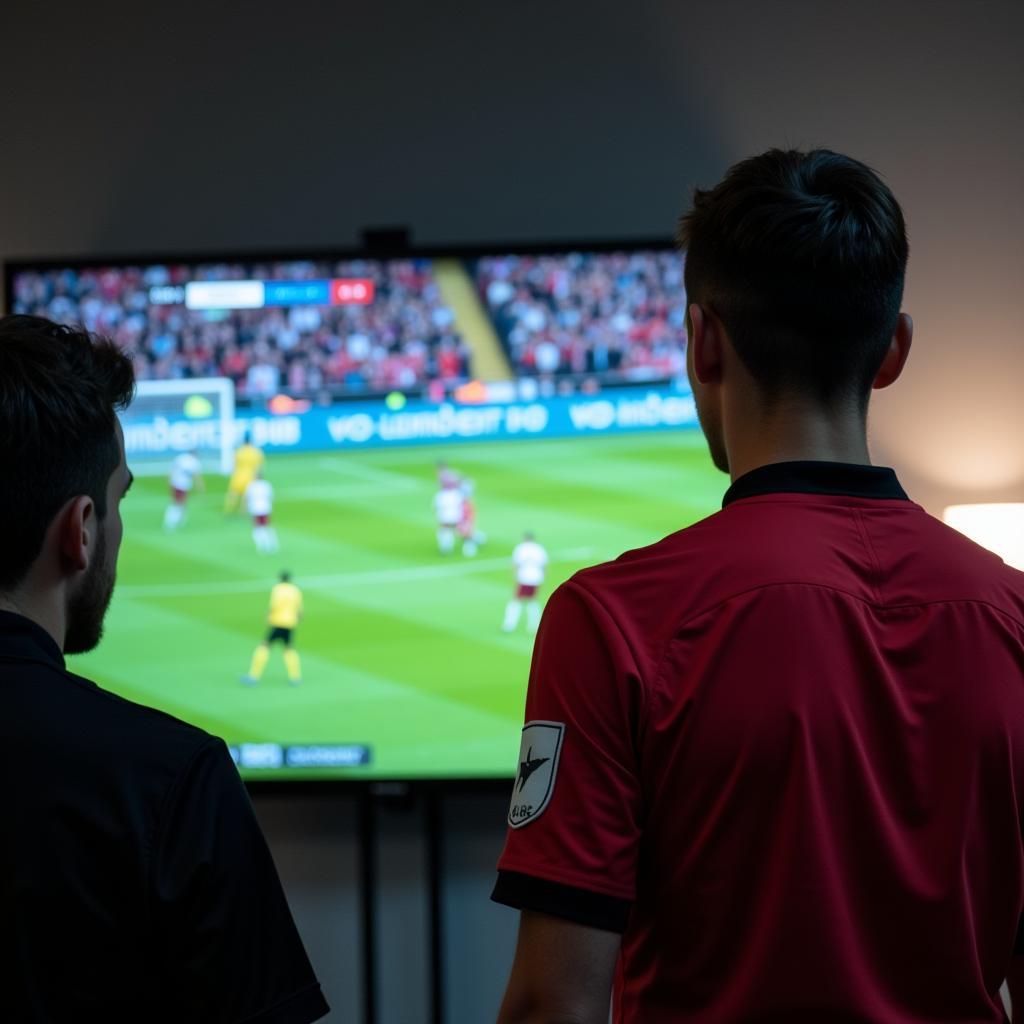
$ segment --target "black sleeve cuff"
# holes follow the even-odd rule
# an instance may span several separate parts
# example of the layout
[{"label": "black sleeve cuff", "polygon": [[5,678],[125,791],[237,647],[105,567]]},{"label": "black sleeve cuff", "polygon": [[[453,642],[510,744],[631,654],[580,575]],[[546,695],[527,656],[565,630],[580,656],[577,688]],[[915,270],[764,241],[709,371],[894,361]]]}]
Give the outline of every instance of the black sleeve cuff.
[{"label": "black sleeve cuff", "polygon": [[491,896],[492,901],[521,910],[535,911],[570,920],[585,925],[620,934],[625,930],[631,908],[630,901],[504,869],[498,873],[498,879]]},{"label": "black sleeve cuff", "polygon": [[245,1024],[311,1024],[329,1013],[329,1008],[318,983],[313,983],[264,1011],[246,1019]]}]

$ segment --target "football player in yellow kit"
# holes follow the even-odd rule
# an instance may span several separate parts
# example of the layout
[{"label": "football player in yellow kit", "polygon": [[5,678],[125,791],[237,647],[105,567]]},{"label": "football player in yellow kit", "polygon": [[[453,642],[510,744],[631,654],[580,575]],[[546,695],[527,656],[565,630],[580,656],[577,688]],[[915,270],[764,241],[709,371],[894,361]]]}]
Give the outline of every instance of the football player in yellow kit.
[{"label": "football player in yellow kit", "polygon": [[269,660],[271,643],[279,641],[284,645],[283,657],[289,681],[293,686],[301,683],[301,667],[299,655],[293,646],[293,633],[303,614],[303,600],[301,591],[291,580],[290,572],[281,572],[279,582],[272,588],[267,620],[270,628],[264,641],[258,645],[253,653],[249,672],[240,679],[245,685],[255,685],[259,680]]},{"label": "football player in yellow kit", "polygon": [[237,511],[242,497],[245,493],[250,483],[254,480],[264,464],[265,456],[261,449],[252,444],[249,433],[244,433],[243,442],[236,450],[234,468],[230,478],[224,504],[224,511],[226,515]]}]

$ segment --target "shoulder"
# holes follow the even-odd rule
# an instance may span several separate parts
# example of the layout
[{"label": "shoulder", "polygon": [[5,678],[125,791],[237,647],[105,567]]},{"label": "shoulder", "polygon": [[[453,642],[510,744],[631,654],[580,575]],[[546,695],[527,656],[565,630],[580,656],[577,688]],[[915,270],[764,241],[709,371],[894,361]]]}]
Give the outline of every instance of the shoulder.
[{"label": "shoulder", "polygon": [[102,739],[109,753],[124,757],[135,754],[147,760],[187,763],[201,748],[222,742],[204,730],[155,708],[126,699],[72,673],[66,673],[66,680],[75,687],[70,701],[80,729],[88,731],[92,740]]},{"label": "shoulder", "polygon": [[722,513],[715,514],[647,546],[625,552],[617,558],[579,571],[563,586],[595,608],[625,636],[638,651],[645,651],[655,660],[681,622],[702,608],[709,599],[709,591],[716,591],[722,587],[721,570],[726,559],[736,556],[727,550]]},{"label": "shoulder", "polygon": [[41,792],[60,778],[74,778],[76,790],[86,800],[90,793],[107,793],[113,806],[155,809],[203,755],[231,760],[223,742],[197,727],[157,709],[120,697],[84,678],[49,665],[32,677],[32,685],[19,687],[19,722],[17,735],[0,725],[0,735],[16,743],[27,775]]},{"label": "shoulder", "polygon": [[981,601],[995,608],[1024,627],[1024,572],[1004,562],[1002,558],[936,518],[918,509],[921,514],[915,518],[921,547],[929,562],[943,567],[939,585],[948,593],[941,596],[959,597]]},{"label": "shoulder", "polygon": [[[627,551],[616,558],[578,571],[572,578],[573,583],[597,594],[629,588],[639,585],[661,587],[669,583],[664,574],[670,575],[672,589],[677,590],[693,577],[692,573],[711,568],[712,559],[708,553],[708,545],[725,532],[722,513],[718,512],[649,545]],[[689,572],[680,579],[678,571],[681,562]]]}]

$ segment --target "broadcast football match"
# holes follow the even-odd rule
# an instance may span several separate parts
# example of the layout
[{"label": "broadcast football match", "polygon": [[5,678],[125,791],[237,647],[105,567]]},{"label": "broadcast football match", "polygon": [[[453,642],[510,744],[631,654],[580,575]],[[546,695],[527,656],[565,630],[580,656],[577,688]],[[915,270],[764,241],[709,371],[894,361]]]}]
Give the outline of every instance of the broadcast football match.
[{"label": "broadcast football match", "polygon": [[503,778],[514,771],[533,641],[548,595],[578,570],[654,541],[712,512],[721,500],[722,478],[710,463],[686,381],[682,256],[669,250],[516,254],[476,257],[112,265],[24,269],[13,280],[15,309],[85,326],[113,338],[133,358],[139,385],[122,419],[128,463],[136,479],[122,507],[126,533],[103,644],[68,666],[125,697],[162,709],[223,737],[246,778]]}]

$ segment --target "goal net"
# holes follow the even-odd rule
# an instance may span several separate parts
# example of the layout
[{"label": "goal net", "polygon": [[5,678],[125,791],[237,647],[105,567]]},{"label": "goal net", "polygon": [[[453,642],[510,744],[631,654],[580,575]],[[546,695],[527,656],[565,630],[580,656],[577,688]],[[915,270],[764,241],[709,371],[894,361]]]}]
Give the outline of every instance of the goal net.
[{"label": "goal net", "polygon": [[137,384],[136,397],[120,417],[125,437],[126,453],[131,470],[138,475],[160,475],[168,472],[175,457],[182,452],[195,451],[207,472],[230,473],[233,463],[235,406],[233,382],[227,378],[198,378],[182,380],[141,381]]}]

